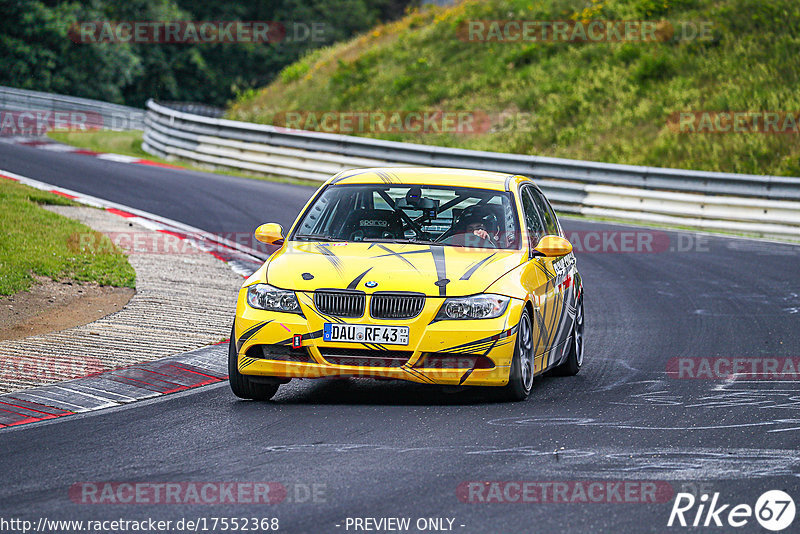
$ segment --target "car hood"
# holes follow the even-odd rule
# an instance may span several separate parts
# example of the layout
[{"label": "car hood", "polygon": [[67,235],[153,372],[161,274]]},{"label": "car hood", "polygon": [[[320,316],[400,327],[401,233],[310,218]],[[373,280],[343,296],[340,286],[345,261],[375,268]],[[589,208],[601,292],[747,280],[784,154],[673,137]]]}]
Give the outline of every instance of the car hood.
[{"label": "car hood", "polygon": [[268,283],[279,288],[301,291],[311,291],[322,288],[357,289],[370,293],[380,291],[409,291],[423,293],[429,296],[460,296],[481,293],[501,276],[520,264],[525,256],[522,251],[465,248],[454,246],[386,243],[289,242],[269,259],[266,278]]}]

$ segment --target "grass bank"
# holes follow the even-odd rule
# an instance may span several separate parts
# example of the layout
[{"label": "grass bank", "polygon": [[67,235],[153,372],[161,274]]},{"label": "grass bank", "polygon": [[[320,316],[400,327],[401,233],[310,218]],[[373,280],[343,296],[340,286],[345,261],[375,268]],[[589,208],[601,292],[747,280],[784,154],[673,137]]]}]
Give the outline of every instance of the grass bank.
[{"label": "grass bank", "polygon": [[[484,112],[494,117],[490,131],[469,134],[357,130],[357,135],[446,146],[619,163],[758,174],[800,175],[799,133],[682,133],[669,122],[679,112],[696,112],[769,111],[798,113],[800,102],[800,3],[794,0],[468,0],[453,6],[412,12],[402,20],[379,27],[355,39],[315,51],[285,69],[272,85],[243,95],[228,111],[231,119],[279,125],[288,112],[358,111],[373,112],[451,111]],[[549,42],[526,40],[507,42],[464,39],[464,27],[471,21],[656,21],[663,40],[615,42]],[[304,127],[326,132],[325,125],[304,121]]]},{"label": "grass bank", "polygon": [[[56,280],[69,279],[122,287],[135,287],[135,272],[128,262],[127,256],[113,247],[108,238],[75,221],[48,211],[42,208],[42,204],[77,205],[65,198],[15,183],[9,180],[0,179],[0,295],[10,295],[29,288],[34,281],[31,274],[48,277]],[[90,240],[83,241],[95,245],[82,247],[80,237],[87,234],[95,236]]]}]

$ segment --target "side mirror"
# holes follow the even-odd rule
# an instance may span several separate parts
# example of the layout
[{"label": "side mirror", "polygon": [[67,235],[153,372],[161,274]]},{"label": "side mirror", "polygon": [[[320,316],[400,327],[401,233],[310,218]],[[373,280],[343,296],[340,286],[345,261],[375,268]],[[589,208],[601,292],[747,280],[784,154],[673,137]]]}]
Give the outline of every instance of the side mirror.
[{"label": "side mirror", "polygon": [[547,235],[542,237],[533,250],[533,256],[559,257],[571,253],[573,248],[569,241],[559,236],[553,235]]},{"label": "side mirror", "polygon": [[282,228],[280,224],[274,223],[267,223],[259,226],[255,231],[254,236],[259,241],[268,244],[273,244],[284,239],[282,233]]}]

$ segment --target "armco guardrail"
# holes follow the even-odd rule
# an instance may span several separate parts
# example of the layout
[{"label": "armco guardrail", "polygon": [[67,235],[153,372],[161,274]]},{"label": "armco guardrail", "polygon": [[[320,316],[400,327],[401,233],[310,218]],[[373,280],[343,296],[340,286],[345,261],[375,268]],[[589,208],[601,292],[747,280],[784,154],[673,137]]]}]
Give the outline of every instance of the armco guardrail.
[{"label": "armco guardrail", "polygon": [[210,106],[205,104],[190,102],[161,102],[162,105],[170,109],[196,115],[215,118],[222,118],[225,114],[225,109],[214,106]]},{"label": "armco guardrail", "polygon": [[520,174],[534,178],[559,210],[587,215],[783,237],[800,238],[800,178],[722,173],[624,165],[469,150],[379,140],[352,136],[295,130],[190,114],[150,101],[147,105],[143,149],[154,155],[187,159],[199,163],[288,177],[323,180],[342,170],[361,167],[395,165],[417,165],[479,169]]},{"label": "armco guardrail", "polygon": [[[143,130],[144,110],[90,99],[60,95],[0,86],[0,110],[4,112],[31,112],[36,113],[43,112],[75,112],[85,115],[85,125],[90,129],[129,130]],[[46,117],[40,120],[54,120]]]}]

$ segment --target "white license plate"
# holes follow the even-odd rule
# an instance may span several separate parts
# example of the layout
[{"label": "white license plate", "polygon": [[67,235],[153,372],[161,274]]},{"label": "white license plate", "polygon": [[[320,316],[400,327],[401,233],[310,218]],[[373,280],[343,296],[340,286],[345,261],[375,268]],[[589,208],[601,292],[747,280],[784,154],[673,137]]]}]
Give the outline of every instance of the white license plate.
[{"label": "white license plate", "polygon": [[330,342],[341,342],[370,343],[396,345],[408,345],[409,331],[409,327],[403,326],[361,325],[357,325],[330,323],[325,323],[323,331],[323,341]]}]

